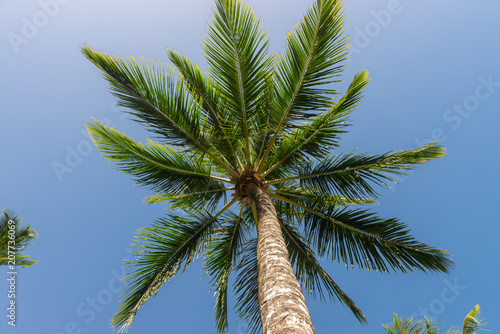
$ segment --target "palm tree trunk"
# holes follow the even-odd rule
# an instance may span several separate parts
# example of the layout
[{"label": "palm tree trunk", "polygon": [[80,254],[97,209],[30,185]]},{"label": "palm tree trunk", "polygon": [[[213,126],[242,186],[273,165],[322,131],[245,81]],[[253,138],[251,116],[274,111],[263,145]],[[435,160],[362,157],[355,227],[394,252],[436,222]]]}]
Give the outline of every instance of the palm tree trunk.
[{"label": "palm tree trunk", "polygon": [[257,232],[258,236],[257,254],[258,268],[258,292],[260,315],[264,334],[311,334],[315,333],[300,285],[295,276],[289,260],[289,254],[282,233],[275,208],[271,198],[257,184],[251,183],[247,186],[246,191],[255,202],[258,216]]}]

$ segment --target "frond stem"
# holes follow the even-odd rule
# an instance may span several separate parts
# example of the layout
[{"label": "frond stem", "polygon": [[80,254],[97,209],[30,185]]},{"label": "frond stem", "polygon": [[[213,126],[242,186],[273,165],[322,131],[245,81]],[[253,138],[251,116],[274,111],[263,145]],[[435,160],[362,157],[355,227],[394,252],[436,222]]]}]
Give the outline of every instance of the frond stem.
[{"label": "frond stem", "polygon": [[[235,35],[231,25],[227,25],[229,26],[229,31],[231,35],[231,42],[233,46],[234,50],[234,54],[236,62],[238,81],[238,89],[240,97],[241,109],[243,116],[243,122],[242,120],[243,125],[246,147],[246,163],[248,167],[251,163],[250,150],[250,145],[248,129],[247,124],[247,115],[246,104],[243,87],[243,82],[240,63],[240,56],[236,41]],[[224,12],[226,18],[227,20],[227,16]]]},{"label": "frond stem", "polygon": [[165,201],[179,199],[184,197],[188,197],[194,195],[198,195],[210,193],[215,192],[219,192],[233,190],[236,188],[232,187],[227,187],[229,188],[224,188],[208,190],[204,191],[194,192],[170,197],[164,196],[163,197],[161,193],[156,196],[150,196],[147,198],[157,197],[159,197],[166,198],[161,200],[161,201]]}]

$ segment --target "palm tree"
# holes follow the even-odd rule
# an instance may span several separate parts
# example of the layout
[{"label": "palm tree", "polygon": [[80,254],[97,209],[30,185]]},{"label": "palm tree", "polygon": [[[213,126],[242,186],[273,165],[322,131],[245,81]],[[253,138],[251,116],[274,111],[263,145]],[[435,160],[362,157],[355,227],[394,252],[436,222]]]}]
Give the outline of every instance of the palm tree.
[{"label": "palm tree", "polygon": [[215,319],[218,332],[227,332],[227,299],[230,274],[236,272],[234,284],[237,313],[253,333],[262,326],[263,333],[315,333],[301,289],[312,297],[337,299],[348,307],[361,322],[365,321],[364,315],[318,263],[319,256],[369,270],[406,272],[414,270],[448,272],[453,264],[445,251],[431,247],[412,238],[405,224],[396,219],[388,219],[356,206],[375,203],[376,186],[384,186],[392,180],[390,174],[401,175],[417,166],[444,155],[444,148],[433,142],[417,149],[373,155],[361,153],[332,153],[349,123],[349,115],[358,103],[369,78],[367,70],[356,74],[343,95],[331,88],[331,83],[338,82],[347,58],[348,43],[343,34],[343,17],[340,0],[316,0],[288,37],[284,53],[279,57],[268,53],[268,41],[259,20],[247,3],[241,0],[216,0],[212,19],[203,46],[208,68],[205,72],[178,51],[167,49],[172,66],[160,62],[136,61],[132,56],[124,58],[99,52],[85,45],[81,48],[85,56],[101,70],[120,106],[156,137],[139,144],[123,133],[92,119],[86,126],[95,144],[119,169],[132,175],[139,184],[152,188],[157,193],[146,200],[150,203],[165,202],[173,211],[150,227],[140,229],[125,265],[135,268],[125,279],[129,286],[112,321],[113,327],[124,331],[130,327],[138,310],[167,281],[201,255],[216,292]]},{"label": "palm tree", "polygon": [[[443,329],[437,329],[436,320],[432,321],[425,317],[424,321],[413,322],[413,318],[401,318],[395,313],[392,324],[383,325],[388,334],[432,334],[443,333]],[[483,320],[478,318],[480,311],[480,306],[476,305],[466,316],[461,329],[451,328],[445,334],[475,334],[487,324],[483,322]]]},{"label": "palm tree", "polygon": [[[29,259],[29,255],[23,255],[22,252],[27,246],[31,244],[38,235],[35,230],[31,229],[29,225],[27,227],[21,228],[22,219],[12,212],[7,210],[3,210],[0,216],[0,266],[4,265],[5,266],[20,265],[23,267],[27,267],[39,262],[37,261],[33,261]],[[10,233],[9,231],[14,231]]]}]

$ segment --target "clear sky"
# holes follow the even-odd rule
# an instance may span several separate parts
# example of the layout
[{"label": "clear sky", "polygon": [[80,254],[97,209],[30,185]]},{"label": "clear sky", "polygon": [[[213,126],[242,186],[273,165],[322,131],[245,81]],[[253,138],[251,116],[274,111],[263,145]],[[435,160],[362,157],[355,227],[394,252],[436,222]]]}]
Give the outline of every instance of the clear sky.
[{"label": "clear sky", "polygon": [[[93,116],[142,141],[146,133],[120,113],[98,71],[78,50],[86,42],[97,50],[167,61],[165,47],[174,47],[204,66],[201,45],[203,32],[211,14],[212,0],[163,1],[1,0],[0,5],[0,209],[12,208],[41,235],[27,252],[40,263],[19,271],[17,278],[17,328],[7,326],[7,273],[2,267],[0,290],[0,334],[112,333],[108,322],[117,309],[122,260],[137,228],[148,225],[166,213],[162,205],[145,205],[142,200],[152,192],[134,185],[129,176],[117,171],[91,145],[83,130],[84,121]],[[329,273],[366,314],[369,324],[362,327],[342,305],[307,301],[317,333],[385,333],[380,324],[391,321],[393,312],[408,316],[435,315],[447,327],[460,324],[473,305],[480,304],[491,331],[500,332],[498,237],[500,230],[498,213],[500,118],[500,19],[500,2],[492,0],[459,1],[363,0],[345,1],[346,29],[353,46],[345,78],[350,79],[356,71],[367,68],[373,76],[360,107],[353,113],[354,125],[343,139],[343,149],[379,153],[394,149],[410,149],[438,138],[448,147],[448,156],[419,169],[391,190],[383,190],[377,210],[387,217],[399,217],[409,225],[417,239],[450,251],[458,266],[450,275],[416,273],[387,275],[355,269],[346,271],[340,264],[323,262]],[[215,333],[213,318],[213,293],[199,261],[163,287],[158,295],[141,309],[129,333]],[[272,52],[283,50],[285,35],[302,16],[311,1],[283,0],[250,0],[270,34]],[[246,334],[231,310],[230,334]]]}]

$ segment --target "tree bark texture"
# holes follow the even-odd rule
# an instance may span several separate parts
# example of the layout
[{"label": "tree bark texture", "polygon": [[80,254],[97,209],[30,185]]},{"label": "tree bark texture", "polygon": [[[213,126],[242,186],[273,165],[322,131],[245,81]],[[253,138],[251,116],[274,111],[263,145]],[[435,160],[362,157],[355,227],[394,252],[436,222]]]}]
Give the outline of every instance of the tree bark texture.
[{"label": "tree bark texture", "polygon": [[274,204],[268,194],[256,184],[250,183],[246,190],[255,203],[258,217],[257,229],[258,237],[257,253],[258,269],[258,292],[260,315],[264,334],[311,334],[315,333],[300,285],[295,276],[289,260],[289,254],[284,240]]}]

